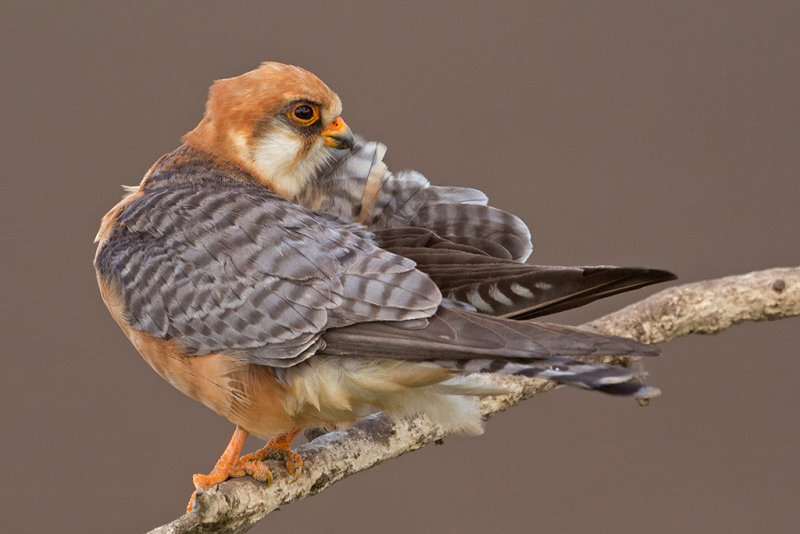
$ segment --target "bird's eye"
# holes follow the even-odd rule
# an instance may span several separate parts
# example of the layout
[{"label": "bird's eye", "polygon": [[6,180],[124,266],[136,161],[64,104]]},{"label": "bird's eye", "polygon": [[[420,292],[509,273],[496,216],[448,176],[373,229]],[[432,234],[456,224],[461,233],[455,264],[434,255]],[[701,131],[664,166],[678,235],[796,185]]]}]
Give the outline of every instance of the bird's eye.
[{"label": "bird's eye", "polygon": [[302,126],[307,126],[314,123],[318,118],[319,114],[318,107],[312,104],[304,103],[300,103],[291,108],[289,114],[289,118],[293,120],[296,123]]}]

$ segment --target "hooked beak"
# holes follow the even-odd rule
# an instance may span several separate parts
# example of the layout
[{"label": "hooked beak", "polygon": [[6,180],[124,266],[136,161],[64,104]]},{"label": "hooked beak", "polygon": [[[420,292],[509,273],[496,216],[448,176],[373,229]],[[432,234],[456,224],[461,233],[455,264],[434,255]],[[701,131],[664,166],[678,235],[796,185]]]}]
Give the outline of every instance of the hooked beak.
[{"label": "hooked beak", "polygon": [[342,119],[339,115],[329,124],[324,128],[320,134],[327,146],[339,149],[351,149],[354,145],[354,139],[351,130]]}]

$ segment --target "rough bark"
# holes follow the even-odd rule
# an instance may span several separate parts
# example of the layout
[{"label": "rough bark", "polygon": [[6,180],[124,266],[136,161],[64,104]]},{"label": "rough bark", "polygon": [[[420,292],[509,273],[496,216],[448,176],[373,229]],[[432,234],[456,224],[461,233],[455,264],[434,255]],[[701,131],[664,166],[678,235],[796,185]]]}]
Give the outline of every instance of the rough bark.
[{"label": "rough bark", "polygon": [[[445,434],[423,416],[405,420],[392,420],[379,413],[364,419],[345,432],[328,433],[296,449],[305,460],[301,477],[292,484],[288,475],[277,468],[275,482],[271,487],[247,477],[228,481],[198,496],[194,512],[153,530],[150,534],[217,533],[242,533],[272,511],[285,504],[318,493],[338,480],[443,438]],[[583,326],[599,332],[636,338],[646,343],[659,343],[693,333],[713,334],[743,321],[771,320],[800,315],[800,267],[772,269],[672,287]],[[483,376],[487,382],[500,383],[510,391],[508,395],[484,398],[481,411],[488,417],[535,395],[553,389],[552,382],[517,377]]]}]

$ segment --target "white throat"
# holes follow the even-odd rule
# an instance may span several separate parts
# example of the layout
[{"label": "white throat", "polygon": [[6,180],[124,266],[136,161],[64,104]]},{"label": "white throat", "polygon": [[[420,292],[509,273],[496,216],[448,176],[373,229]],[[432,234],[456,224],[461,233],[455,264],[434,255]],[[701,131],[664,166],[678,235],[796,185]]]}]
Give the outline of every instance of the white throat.
[{"label": "white throat", "polygon": [[320,137],[306,154],[299,156],[304,147],[301,138],[294,132],[285,128],[277,128],[258,140],[251,153],[252,162],[257,171],[267,178],[276,188],[278,193],[288,198],[292,199],[300,193],[328,160],[332,156]]}]

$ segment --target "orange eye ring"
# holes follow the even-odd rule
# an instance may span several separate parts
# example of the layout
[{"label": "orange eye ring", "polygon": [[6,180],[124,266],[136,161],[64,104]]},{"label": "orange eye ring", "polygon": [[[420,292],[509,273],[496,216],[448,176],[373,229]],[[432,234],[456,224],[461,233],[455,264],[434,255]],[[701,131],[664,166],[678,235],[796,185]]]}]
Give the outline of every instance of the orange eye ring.
[{"label": "orange eye ring", "polygon": [[299,102],[293,106],[287,114],[287,115],[292,121],[301,126],[309,126],[318,120],[319,116],[319,108],[317,105],[305,102]]}]

